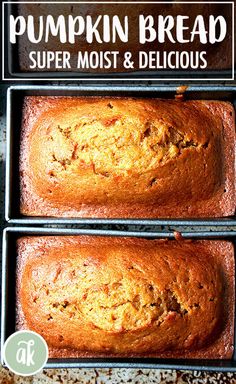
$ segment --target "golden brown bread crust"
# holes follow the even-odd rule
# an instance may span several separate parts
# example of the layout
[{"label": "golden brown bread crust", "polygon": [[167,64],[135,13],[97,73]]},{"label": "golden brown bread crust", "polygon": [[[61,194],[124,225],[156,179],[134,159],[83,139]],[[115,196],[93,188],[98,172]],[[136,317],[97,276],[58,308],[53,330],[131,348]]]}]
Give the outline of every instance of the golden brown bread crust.
[{"label": "golden brown bread crust", "polygon": [[22,215],[77,217],[205,217],[228,216],[235,212],[235,130],[233,106],[229,103],[214,101],[183,101],[152,99],[53,97],[26,97],[24,105],[20,155],[21,195],[21,211]]},{"label": "golden brown bread crust", "polygon": [[51,357],[108,356],[140,356],[191,358],[231,358],[233,350],[234,309],[234,263],[233,246],[230,242],[220,241],[171,241],[124,238],[73,236],[27,237],[18,239],[18,258],[17,285],[18,307],[18,328],[28,328],[40,333],[49,344]]}]

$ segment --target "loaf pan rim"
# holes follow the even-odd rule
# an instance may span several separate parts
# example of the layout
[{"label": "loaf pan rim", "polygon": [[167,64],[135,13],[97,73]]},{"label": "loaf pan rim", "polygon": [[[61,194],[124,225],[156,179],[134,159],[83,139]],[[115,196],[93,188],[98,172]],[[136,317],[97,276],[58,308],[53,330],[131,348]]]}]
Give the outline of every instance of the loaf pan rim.
[{"label": "loaf pan rim", "polygon": [[[116,224],[139,225],[178,225],[205,226],[209,225],[216,226],[232,226],[236,225],[236,215],[232,216],[217,218],[212,218],[180,219],[176,218],[166,219],[144,219],[134,218],[136,219],[120,218],[75,218],[51,217],[43,216],[39,217],[35,216],[20,216],[19,207],[19,203],[16,215],[12,215],[13,197],[11,181],[14,175],[12,168],[15,157],[13,151],[14,146],[12,138],[13,134],[12,107],[12,99],[15,92],[22,92],[23,94],[27,92],[51,92],[53,96],[53,92],[91,92],[95,94],[98,92],[130,92],[135,94],[137,92],[157,92],[161,93],[166,92],[176,93],[176,85],[161,85],[137,86],[115,86],[107,85],[95,86],[85,85],[75,86],[65,86],[49,85],[45,86],[29,85],[18,85],[10,86],[7,91],[7,145],[6,168],[5,213],[5,220],[10,224],[87,224]],[[194,92],[230,92],[236,95],[236,86],[223,86],[195,85],[189,86],[186,92],[190,94]]]},{"label": "loaf pan rim", "polygon": [[[152,359],[96,359],[50,359],[45,367],[46,369],[57,368],[106,368],[110,367],[115,368],[127,368],[172,369],[196,370],[221,372],[236,372],[236,351],[234,351],[233,359],[229,360],[188,360],[187,364],[182,364],[185,359],[180,361],[175,359],[172,364],[168,359],[166,365],[164,358],[162,363],[159,359],[155,359],[154,363]],[[10,298],[6,298],[7,290],[7,273],[10,262],[10,258],[8,252],[8,248],[9,234],[13,233],[21,235],[81,235],[118,236],[114,231],[104,230],[76,229],[62,228],[24,227],[6,227],[3,232],[3,250],[2,289],[2,301],[1,330],[1,351],[6,337],[6,332],[7,328],[6,319],[6,306]],[[183,237],[189,238],[194,234],[194,239],[210,238],[221,239],[229,236],[229,233],[236,241],[236,230],[230,233],[226,231],[220,231],[216,233],[208,232],[189,232],[183,233]],[[174,238],[174,233],[157,231],[152,233],[153,237],[160,238]],[[133,236],[131,231],[120,231],[122,236]],[[139,231],[141,237],[146,237],[147,233],[143,231]],[[234,337],[234,346],[236,347],[236,330]],[[5,365],[2,356],[1,358],[2,365]],[[235,363],[235,367],[231,365]]]}]

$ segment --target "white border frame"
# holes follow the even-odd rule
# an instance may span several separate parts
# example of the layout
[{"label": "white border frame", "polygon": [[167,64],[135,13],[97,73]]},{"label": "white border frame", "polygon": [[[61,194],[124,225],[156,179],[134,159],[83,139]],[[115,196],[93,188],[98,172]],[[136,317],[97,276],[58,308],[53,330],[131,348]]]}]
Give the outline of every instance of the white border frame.
[{"label": "white border frame", "polygon": [[[232,8],[232,78],[216,78],[218,77],[210,78],[166,78],[162,77],[158,78],[152,77],[154,78],[131,78],[125,77],[113,78],[106,77],[102,78],[94,77],[65,77],[60,78],[52,77],[42,78],[26,77],[22,78],[14,77],[5,78],[5,70],[4,66],[5,62],[5,56],[4,31],[5,27],[4,16],[4,8],[6,4],[58,4],[58,1],[3,1],[2,4],[2,80],[5,81],[103,81],[134,81],[132,82],[141,81],[157,81],[159,82],[166,81],[230,81],[235,80],[234,66],[235,60],[235,53],[234,46],[235,36],[234,13],[234,1],[185,1],[176,1],[176,3],[181,4],[231,4]],[[173,1],[105,1],[70,1],[70,4],[169,4]],[[60,2],[60,4],[68,4],[68,2]]]}]

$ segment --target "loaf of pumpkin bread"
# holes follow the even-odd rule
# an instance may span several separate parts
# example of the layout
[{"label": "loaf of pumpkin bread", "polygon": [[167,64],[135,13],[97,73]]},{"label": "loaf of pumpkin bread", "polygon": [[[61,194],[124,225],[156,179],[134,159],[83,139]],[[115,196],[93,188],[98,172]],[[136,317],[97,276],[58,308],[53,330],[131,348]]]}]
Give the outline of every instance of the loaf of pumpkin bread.
[{"label": "loaf of pumpkin bread", "polygon": [[69,97],[26,97],[24,104],[20,156],[21,214],[33,216],[124,218],[187,217],[204,217],[227,216],[235,212],[235,128],[233,107],[230,103],[214,101],[181,101],[152,99]]},{"label": "loaf of pumpkin bread", "polygon": [[114,356],[142,357],[215,358],[231,358],[233,350],[234,309],[234,267],[233,244],[225,241],[168,241],[125,238],[73,236],[35,237],[22,237],[18,240],[17,275],[18,329],[26,328],[37,332],[43,336],[49,345],[51,357]]}]

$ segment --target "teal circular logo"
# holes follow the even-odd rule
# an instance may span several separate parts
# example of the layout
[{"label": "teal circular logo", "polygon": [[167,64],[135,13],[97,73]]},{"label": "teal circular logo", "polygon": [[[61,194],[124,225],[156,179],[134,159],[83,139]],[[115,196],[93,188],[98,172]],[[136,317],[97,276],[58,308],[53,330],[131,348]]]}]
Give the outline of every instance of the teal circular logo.
[{"label": "teal circular logo", "polygon": [[32,331],[24,330],[22,331],[18,331],[9,336],[4,344],[3,349],[3,359],[7,367],[14,373],[18,375],[25,376],[30,376],[35,374],[42,370],[46,363],[48,359],[48,347],[46,341],[38,334]]}]

